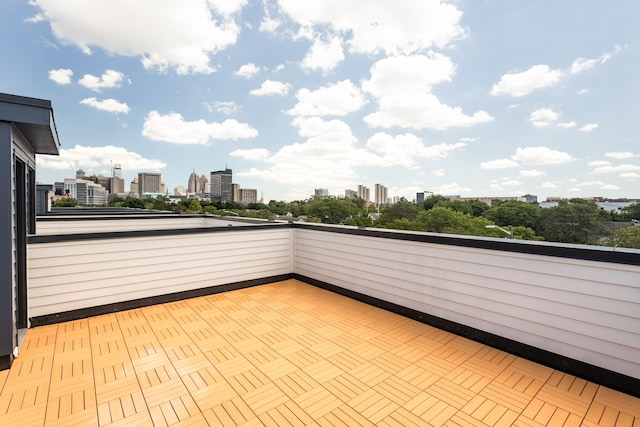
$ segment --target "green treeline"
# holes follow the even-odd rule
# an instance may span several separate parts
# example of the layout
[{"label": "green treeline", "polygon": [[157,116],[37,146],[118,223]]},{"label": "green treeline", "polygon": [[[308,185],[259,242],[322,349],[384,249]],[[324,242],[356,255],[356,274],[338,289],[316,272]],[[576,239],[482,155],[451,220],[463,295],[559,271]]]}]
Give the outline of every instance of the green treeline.
[{"label": "green treeline", "polygon": [[[617,211],[605,211],[594,202],[581,199],[562,200],[556,207],[541,208],[536,204],[514,201],[493,201],[491,206],[476,200],[463,201],[451,200],[439,195],[433,195],[419,205],[402,199],[397,203],[377,208],[366,205],[363,199],[353,199],[326,197],[289,202],[271,200],[268,204],[188,200],[172,203],[166,198],[149,199],[123,198],[116,197],[109,202],[109,206],[159,210],[188,214],[238,215],[244,217],[268,219],[278,218],[283,219],[304,217],[305,221],[332,224],[340,224],[356,226],[504,238],[509,238],[508,230],[512,229],[513,238],[527,240],[542,240],[554,242],[640,248],[640,227],[615,227],[615,225],[640,218],[640,203],[635,203]],[[56,202],[55,206],[75,206],[73,198]],[[486,226],[498,226],[493,229]]]}]

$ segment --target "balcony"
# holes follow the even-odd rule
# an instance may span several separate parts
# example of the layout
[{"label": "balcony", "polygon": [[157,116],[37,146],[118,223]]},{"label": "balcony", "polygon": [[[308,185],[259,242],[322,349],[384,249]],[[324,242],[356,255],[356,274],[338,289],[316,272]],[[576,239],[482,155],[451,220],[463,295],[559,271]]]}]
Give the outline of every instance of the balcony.
[{"label": "balcony", "polygon": [[276,222],[244,222],[236,218],[137,216],[107,217],[42,218],[28,245],[28,315],[32,326],[11,369],[0,373],[0,425],[27,419],[30,425],[79,424],[94,425],[194,423],[198,425],[340,425],[486,425],[636,425],[640,419],[640,251],[593,247]]}]

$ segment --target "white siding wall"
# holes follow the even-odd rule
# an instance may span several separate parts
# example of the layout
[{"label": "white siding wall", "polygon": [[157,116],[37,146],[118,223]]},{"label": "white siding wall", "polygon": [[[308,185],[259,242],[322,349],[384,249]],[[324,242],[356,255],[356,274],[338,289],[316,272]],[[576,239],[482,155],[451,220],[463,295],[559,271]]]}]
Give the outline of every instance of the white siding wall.
[{"label": "white siding wall", "polygon": [[640,266],[626,265],[535,255],[332,233],[312,230],[296,229],[294,272],[315,279],[436,316],[640,379]]},{"label": "white siding wall", "polygon": [[189,290],[291,273],[293,270],[290,239],[294,229],[275,227],[270,229],[191,234],[174,236],[126,238],[28,244],[29,286],[28,297],[29,317],[37,316]]}]

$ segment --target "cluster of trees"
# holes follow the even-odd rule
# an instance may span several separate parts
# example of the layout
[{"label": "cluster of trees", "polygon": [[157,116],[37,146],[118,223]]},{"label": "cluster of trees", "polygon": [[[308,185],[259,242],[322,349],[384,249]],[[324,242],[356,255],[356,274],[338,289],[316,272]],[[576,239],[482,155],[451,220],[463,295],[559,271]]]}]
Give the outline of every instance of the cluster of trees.
[{"label": "cluster of trees", "polygon": [[[232,214],[245,217],[269,219],[279,216],[306,217],[307,221],[314,222],[418,231],[493,237],[509,237],[505,234],[508,226],[514,238],[528,240],[543,240],[556,242],[640,248],[640,227],[606,227],[607,223],[629,221],[640,218],[640,203],[635,203],[615,212],[604,211],[596,203],[582,199],[561,200],[556,207],[541,208],[536,204],[514,201],[504,201],[494,200],[491,206],[476,200],[463,201],[451,200],[439,195],[433,195],[419,205],[406,200],[381,208],[379,212],[373,208],[367,207],[365,200],[327,197],[289,202],[271,200],[268,204],[252,203],[248,205],[232,202],[185,200],[173,204],[166,198],[149,199],[123,198],[116,197],[109,202],[109,206],[161,210],[183,213]],[[73,206],[73,199],[63,199],[66,206]]]}]

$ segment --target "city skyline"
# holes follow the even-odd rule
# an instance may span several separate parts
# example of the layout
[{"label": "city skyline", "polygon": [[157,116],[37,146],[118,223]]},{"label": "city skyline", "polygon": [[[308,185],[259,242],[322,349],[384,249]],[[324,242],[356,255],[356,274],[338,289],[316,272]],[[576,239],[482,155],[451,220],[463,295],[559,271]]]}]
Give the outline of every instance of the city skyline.
[{"label": "city skyline", "polygon": [[89,174],[109,174],[111,163],[122,164],[124,181],[130,182],[139,171],[162,173],[167,189],[188,184],[185,180],[193,170],[211,172],[211,164],[228,165],[243,187],[259,189],[266,200],[298,200],[307,198],[318,187],[337,195],[363,184],[385,183],[389,195],[412,199],[421,191],[466,197],[477,195],[559,197],[639,198],[640,156],[633,118],[639,114],[637,76],[640,33],[635,22],[640,4],[625,0],[612,7],[604,2],[534,2],[402,0],[402,5],[381,1],[358,2],[226,1],[191,0],[174,4],[88,0],[68,8],[64,2],[8,0],[0,5],[5,24],[0,28],[12,66],[0,69],[0,92],[52,100],[62,148],[60,157],[37,156],[37,180],[49,184],[82,168]]}]

